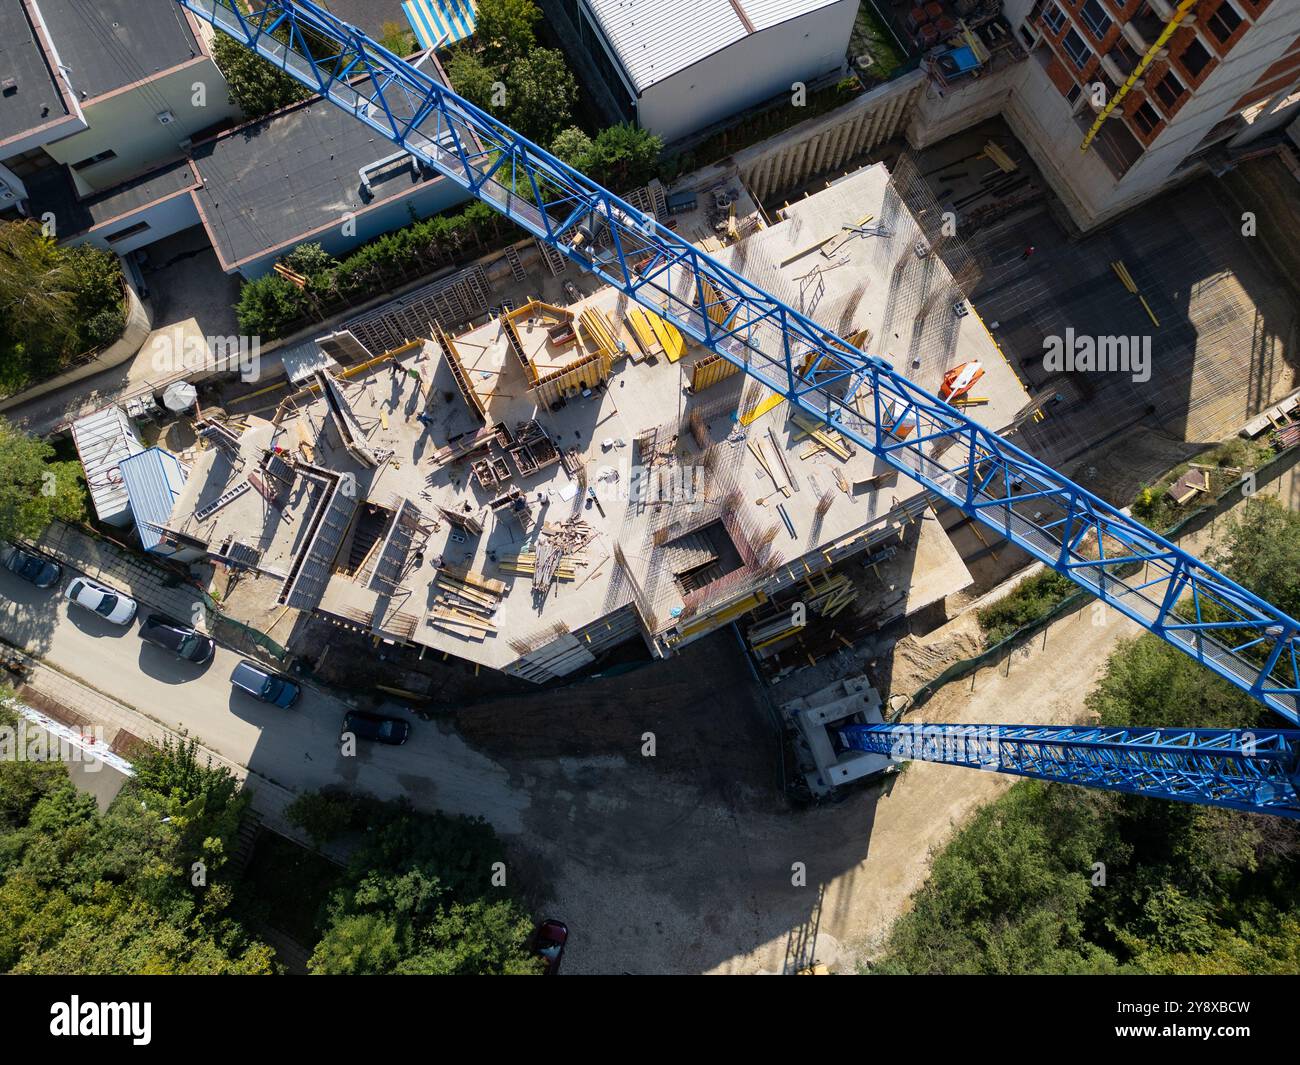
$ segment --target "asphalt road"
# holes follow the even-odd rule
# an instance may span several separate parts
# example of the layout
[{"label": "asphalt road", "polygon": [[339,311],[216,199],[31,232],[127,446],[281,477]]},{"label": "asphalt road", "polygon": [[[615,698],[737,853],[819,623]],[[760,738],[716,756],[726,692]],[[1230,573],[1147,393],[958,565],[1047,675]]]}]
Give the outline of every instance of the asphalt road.
[{"label": "asphalt road", "polygon": [[[503,832],[520,832],[519,812],[525,800],[510,790],[505,771],[469,748],[446,726],[415,720],[407,744],[397,747],[359,741],[356,756],[344,757],[339,746],[340,725],[348,704],[329,694],[308,686],[295,708],[284,710],[263,704],[232,688],[228,678],[241,656],[219,645],[212,662],[203,667],[186,663],[138,638],[139,618],[123,628],[68,603],[59,589],[40,590],[5,571],[0,571],[0,630],[7,639],[94,688],[174,729],[183,728],[206,746],[269,779],[295,790],[309,790],[339,783],[383,797],[403,796],[447,812],[484,815]],[[411,718],[402,707],[389,705],[387,712]]]}]

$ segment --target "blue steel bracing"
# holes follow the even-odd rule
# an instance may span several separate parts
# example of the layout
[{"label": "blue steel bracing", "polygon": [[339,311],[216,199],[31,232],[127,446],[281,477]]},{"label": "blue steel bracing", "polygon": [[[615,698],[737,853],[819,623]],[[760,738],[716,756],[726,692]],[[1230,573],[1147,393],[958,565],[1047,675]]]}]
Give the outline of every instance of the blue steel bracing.
[{"label": "blue steel bracing", "polygon": [[851,725],[838,730],[841,741],[848,748],[887,756],[899,761],[915,759],[1186,802],[1211,805],[1300,819],[1300,730],[1143,729],[1054,726],[920,724],[916,725]]},{"label": "blue steel bracing", "polygon": [[1300,623],[913,383],[883,359],[861,352],[673,233],[322,8],[303,0],[268,0],[252,15],[236,0],[177,0],[185,8],[255,51],[624,294],[666,318],[687,335],[950,503],[1282,715],[1300,725],[1300,662],[1295,645]]}]

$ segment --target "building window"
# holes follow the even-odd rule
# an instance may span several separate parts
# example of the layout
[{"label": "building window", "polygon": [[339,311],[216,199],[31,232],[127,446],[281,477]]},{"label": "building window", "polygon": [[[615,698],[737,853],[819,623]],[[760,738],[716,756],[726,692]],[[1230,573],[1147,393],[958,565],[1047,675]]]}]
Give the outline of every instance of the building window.
[{"label": "building window", "polygon": [[1099,41],[1109,32],[1112,24],[1109,16],[1098,0],[1088,0],[1080,10],[1080,16],[1082,21]]},{"label": "building window", "polygon": [[1079,33],[1071,28],[1062,40],[1062,45],[1065,51],[1076,66],[1081,70],[1092,56],[1092,51]]},{"label": "building window", "polygon": [[71,165],[73,170],[78,171],[84,170],[101,162],[109,160],[117,157],[117,153],[110,149],[87,158]]},{"label": "building window", "polygon": [[1154,94],[1167,109],[1175,107],[1185,94],[1186,89],[1173,71],[1169,69],[1164,76],[1154,87]]},{"label": "building window", "polygon": [[1078,100],[1082,94],[1083,90],[1078,84],[1074,84],[1071,88],[1066,97],[1069,104],[1074,105]]},{"label": "building window", "polygon": [[1179,58],[1180,63],[1192,78],[1199,78],[1209,65],[1211,58],[1210,53],[1198,38],[1193,38],[1189,46],[1184,50]]},{"label": "building window", "polygon": [[1221,44],[1225,44],[1244,21],[1243,17],[1232,5],[1228,0],[1223,0],[1219,7],[1206,21],[1206,27],[1210,34]]},{"label": "building window", "polygon": [[1047,7],[1042,16],[1042,20],[1045,26],[1054,33],[1058,33],[1066,23],[1066,17],[1064,11],[1055,3]]},{"label": "building window", "polygon": [[108,243],[116,243],[143,232],[148,231],[151,227],[149,223],[142,221],[117,232],[104,238]]},{"label": "building window", "polygon": [[1159,114],[1149,102],[1144,102],[1133,114],[1134,121],[1139,129],[1145,134],[1151,134],[1155,129],[1161,120]]}]

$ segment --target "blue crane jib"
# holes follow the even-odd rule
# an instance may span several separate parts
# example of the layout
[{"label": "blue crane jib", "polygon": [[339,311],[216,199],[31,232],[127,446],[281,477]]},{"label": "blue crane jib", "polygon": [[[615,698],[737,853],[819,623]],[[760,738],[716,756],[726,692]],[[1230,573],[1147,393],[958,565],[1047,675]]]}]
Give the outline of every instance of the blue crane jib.
[{"label": "blue crane jib", "polygon": [[447,88],[440,81],[315,4],[301,0],[267,0],[252,14],[238,0],[176,0],[187,10],[243,44],[616,289],[675,324],[685,334],[879,458],[1282,715],[1300,725],[1300,665],[1295,646],[1300,623],[912,382],[883,359],[864,353],[725,266]]},{"label": "blue crane jib", "polygon": [[915,759],[1167,799],[1227,807],[1300,819],[1300,730],[1148,729],[1028,725],[879,724],[845,726],[837,731],[841,744],[849,749],[883,755],[899,761]]}]

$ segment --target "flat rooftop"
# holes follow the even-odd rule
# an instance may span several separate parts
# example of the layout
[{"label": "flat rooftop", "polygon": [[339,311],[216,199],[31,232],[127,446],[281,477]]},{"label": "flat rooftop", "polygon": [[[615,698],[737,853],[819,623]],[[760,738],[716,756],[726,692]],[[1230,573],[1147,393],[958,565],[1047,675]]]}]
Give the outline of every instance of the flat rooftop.
[{"label": "flat rooftop", "polygon": [[[711,353],[688,342],[679,358],[619,356],[603,386],[571,390],[563,401],[541,403],[500,318],[452,338],[457,366],[434,339],[339,374],[337,389],[363,445],[381,459],[373,469],[345,445],[337,417],[316,387],[303,390],[281,405],[271,443],[297,458],[355,478],[361,514],[341,544],[318,607],[329,614],[372,624],[376,633],[393,635],[398,614],[414,625],[402,638],[500,669],[520,658],[519,642],[590,626],[634,601],[656,633],[689,619],[702,572],[707,583],[748,567],[757,556],[773,575],[785,568],[790,582],[897,526],[904,510],[924,510],[923,488],[841,437],[828,448],[809,433],[809,422],[741,373],[693,390],[696,368]],[[970,412],[994,429],[1005,425],[1029,399],[977,317],[940,304],[922,321],[892,322],[889,290],[917,259],[910,215],[891,206],[887,171],[877,165],[801,203],[783,219],[722,253],[755,279],[793,288],[821,262],[820,297],[805,296],[812,315],[840,335],[888,333],[895,364],[931,390],[952,365],[978,359],[987,371],[975,390],[988,402]],[[639,351],[619,292],[606,287],[566,308],[578,323],[578,341],[555,340],[553,315],[527,309],[512,317],[523,354],[541,374],[577,364],[596,347],[582,319],[594,313],[629,352]],[[934,521],[941,543],[908,555],[906,587],[883,578],[875,604],[882,612],[910,602],[931,602],[968,584],[970,576]],[[446,589],[439,581],[439,564],[503,583],[499,604],[481,633],[465,633],[429,621]],[[420,513],[421,526],[399,580],[388,589],[369,579],[379,540],[358,539],[361,526],[404,501]],[[564,459],[530,473],[508,466],[463,395],[472,388],[487,422],[517,435],[534,421]],[[540,591],[511,561],[567,527],[582,544],[566,555],[569,572]],[[230,535],[247,538],[263,506],[252,492],[214,518]],[[865,215],[891,217],[891,236],[839,238]],[[486,453],[500,459],[508,480],[487,487],[470,470]],[[528,504],[525,520],[488,505],[512,489]],[[831,258],[798,253],[828,237],[836,240]],[[947,270],[938,260],[922,266],[930,285]],[[460,528],[448,515],[481,522],[482,534]],[[202,490],[204,499],[221,495],[222,481]],[[947,345],[938,353],[928,350],[937,335]]]},{"label": "flat rooftop", "polygon": [[186,160],[178,160],[108,190],[83,198],[79,196],[67,166],[48,167],[25,179],[34,216],[50,211],[59,219],[61,237],[67,238],[110,223],[154,203],[188,192],[197,186],[197,178]]},{"label": "flat rooftop", "polygon": [[54,77],[53,69],[37,37],[22,0],[0,0],[0,82],[13,78],[14,88],[0,91],[0,143],[67,116],[68,111]]},{"label": "flat rooftop", "polygon": [[151,78],[202,54],[185,13],[176,0],[35,0],[75,93],[85,101]]},{"label": "flat rooftop", "polygon": [[208,232],[226,268],[300,242],[327,226],[339,224],[345,213],[361,214],[389,198],[409,193],[414,188],[441,180],[437,175],[425,177],[410,161],[394,163],[370,175],[375,197],[368,205],[361,197],[359,169],[395,154],[394,145],[335,105],[316,99],[194,145],[191,158],[203,185],[195,192]]}]

